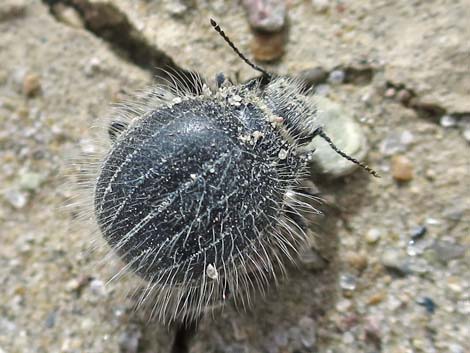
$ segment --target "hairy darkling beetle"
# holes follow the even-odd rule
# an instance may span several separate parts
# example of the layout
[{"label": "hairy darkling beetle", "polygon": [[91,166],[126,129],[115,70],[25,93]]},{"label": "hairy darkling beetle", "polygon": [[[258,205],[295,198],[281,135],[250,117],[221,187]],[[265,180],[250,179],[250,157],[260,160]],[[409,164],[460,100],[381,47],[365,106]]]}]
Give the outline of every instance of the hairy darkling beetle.
[{"label": "hairy darkling beetle", "polygon": [[263,75],[238,86],[230,83],[223,74],[217,75],[215,87],[211,89],[196,76],[191,84],[184,83],[179,87],[154,86],[144,97],[117,111],[109,128],[111,144],[100,160],[94,178],[93,202],[95,218],[105,240],[126,265],[125,269],[137,274],[147,282],[139,302],[149,304],[152,315],[165,322],[180,323],[177,337],[193,331],[197,322],[208,309],[222,305],[229,299],[241,306],[248,306],[252,293],[264,290],[284,269],[284,261],[293,261],[297,251],[310,240],[303,215],[304,211],[317,211],[305,199],[314,199],[301,185],[308,173],[307,164],[313,152],[306,145],[317,136],[326,140],[334,151],[376,176],[373,170],[339,150],[316,121],[316,108],[310,97],[302,93],[302,85],[294,79],[275,76],[249,61],[234,45],[215,21],[211,19],[211,24],[243,61]]}]

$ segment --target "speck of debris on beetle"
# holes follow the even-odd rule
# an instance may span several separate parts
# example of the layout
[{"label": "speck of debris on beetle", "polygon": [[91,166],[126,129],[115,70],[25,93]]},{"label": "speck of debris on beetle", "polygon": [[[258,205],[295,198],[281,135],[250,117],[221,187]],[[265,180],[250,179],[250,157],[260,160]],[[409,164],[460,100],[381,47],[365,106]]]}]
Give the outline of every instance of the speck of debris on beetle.
[{"label": "speck of debris on beetle", "polygon": [[284,122],[284,118],[279,116],[272,116],[269,121],[272,123],[277,124],[282,124]]},{"label": "speck of debris on beetle", "polygon": [[228,100],[229,104],[230,104],[234,106],[240,106],[242,99],[239,95],[231,95]]},{"label": "speck of debris on beetle", "polygon": [[213,280],[217,280],[219,276],[218,277],[218,272],[216,268],[215,268],[213,264],[208,264],[207,268],[206,269],[206,273],[209,278]]},{"label": "speck of debris on beetle", "polygon": [[252,132],[254,133],[252,134],[255,141],[256,142],[264,136],[264,134],[263,133],[259,131],[254,131],[256,132]]},{"label": "speck of debris on beetle", "polygon": [[278,158],[282,160],[286,159],[288,155],[288,151],[284,149],[282,149],[279,151]]}]

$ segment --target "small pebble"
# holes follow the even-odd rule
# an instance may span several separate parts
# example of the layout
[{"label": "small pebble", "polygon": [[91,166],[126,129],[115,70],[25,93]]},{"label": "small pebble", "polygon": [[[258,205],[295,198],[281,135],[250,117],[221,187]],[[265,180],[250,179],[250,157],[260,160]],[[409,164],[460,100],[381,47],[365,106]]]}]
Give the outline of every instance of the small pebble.
[{"label": "small pebble", "polygon": [[166,9],[170,14],[172,16],[177,17],[181,17],[188,11],[188,7],[183,1],[179,0],[175,1],[176,0],[172,0],[166,3]]},{"label": "small pebble", "polygon": [[409,130],[405,130],[401,132],[394,132],[390,134],[385,138],[380,145],[380,150],[383,155],[389,156],[406,151],[407,147],[414,141],[414,136]]},{"label": "small pebble", "polygon": [[65,284],[65,288],[67,292],[79,291],[90,282],[90,277],[86,276],[79,276],[70,280]]},{"label": "small pebble", "polygon": [[372,228],[368,230],[365,236],[366,241],[370,244],[373,244],[377,242],[380,238],[382,234],[381,230],[376,228]]},{"label": "small pebble", "polygon": [[337,302],[335,307],[338,312],[345,312],[349,310],[351,308],[352,304],[350,300],[346,299],[343,299]]},{"label": "small pebble", "polygon": [[[318,114],[316,122],[321,126],[324,126],[326,132],[329,136],[343,152],[359,160],[364,160],[368,149],[365,136],[361,125],[355,119],[351,112],[344,107],[327,98],[316,95],[311,98],[317,107]],[[327,177],[332,179],[347,176],[356,170],[358,166],[342,157],[332,150],[328,143],[321,139],[312,139],[308,147],[317,152],[312,155],[310,162],[312,174],[322,174]]]},{"label": "small pebble", "polygon": [[403,276],[409,274],[410,272],[409,264],[404,256],[398,251],[394,249],[386,249],[381,257],[381,261],[384,267],[398,275]]},{"label": "small pebble", "polygon": [[271,33],[264,33],[256,32],[251,42],[251,51],[256,61],[269,62],[274,61],[280,58],[284,53],[285,35],[283,32]]},{"label": "small pebble", "polygon": [[335,70],[331,71],[328,77],[328,82],[334,85],[340,84],[344,82],[346,76],[344,71],[342,70]]},{"label": "small pebble", "polygon": [[435,303],[431,298],[427,297],[423,297],[417,301],[418,304],[423,306],[429,314],[434,314],[436,307],[437,307]]},{"label": "small pebble", "polygon": [[367,267],[368,263],[367,257],[363,254],[359,254],[355,252],[348,252],[344,255],[344,259],[347,264],[352,267],[361,272],[362,271]]},{"label": "small pebble", "polygon": [[369,305],[376,305],[380,303],[384,300],[386,296],[384,292],[379,292],[370,296],[367,301]]},{"label": "small pebble", "polygon": [[106,294],[106,290],[105,285],[103,281],[97,279],[93,279],[89,284],[91,292],[96,295],[99,296],[105,296]]},{"label": "small pebble", "polygon": [[401,155],[397,155],[392,158],[391,165],[392,175],[394,179],[400,182],[405,182],[410,181],[413,177],[413,167],[411,161],[406,157]]},{"label": "small pebble", "polygon": [[385,92],[385,97],[390,98],[394,97],[396,93],[396,90],[393,88],[388,88]]},{"label": "small pebble", "polygon": [[413,228],[411,232],[411,240],[415,241],[421,239],[426,234],[427,230],[428,229],[424,226],[418,226],[414,228]]},{"label": "small pebble", "polygon": [[20,175],[19,180],[19,185],[22,190],[29,191],[36,191],[40,186],[43,180],[43,178],[40,174],[32,172],[25,172]]},{"label": "small pebble", "polygon": [[405,105],[407,105],[411,99],[412,97],[412,95],[410,91],[406,89],[401,89],[397,94],[396,99],[401,103]]},{"label": "small pebble", "polygon": [[406,146],[410,145],[409,144],[413,143],[414,139],[414,135],[409,130],[405,130],[401,132],[400,137],[400,143]]},{"label": "small pebble", "polygon": [[28,97],[33,97],[37,95],[40,92],[41,88],[40,78],[38,74],[30,73],[32,74],[28,74],[24,77],[23,84],[23,94]]},{"label": "small pebble", "polygon": [[95,323],[91,318],[87,317],[85,318],[83,318],[80,324],[81,329],[85,331],[89,331],[94,327]]},{"label": "small pebble", "polygon": [[440,125],[446,128],[448,128],[453,127],[457,125],[457,121],[454,116],[449,115],[445,115],[441,117],[440,121]]},{"label": "small pebble", "polygon": [[6,200],[10,203],[10,205],[17,209],[21,209],[25,207],[28,202],[28,195],[27,193],[12,189],[6,191],[3,195]]},{"label": "small pebble", "polygon": [[427,223],[425,224],[432,225],[440,225],[442,222],[438,219],[430,217],[427,217],[425,221]]},{"label": "small pebble", "polygon": [[46,328],[50,328],[54,327],[56,322],[57,312],[54,310],[48,314],[46,318],[45,323]]},{"label": "small pebble", "polygon": [[470,143],[470,129],[465,129],[463,133],[463,136],[466,141]]},{"label": "small pebble", "polygon": [[282,30],[285,24],[286,14],[286,2],[283,0],[243,0],[242,3],[247,13],[249,22],[251,27],[256,30],[266,32],[278,32]]},{"label": "small pebble", "polygon": [[95,74],[100,71],[102,66],[102,62],[100,58],[96,57],[91,57],[93,58],[89,59],[85,65],[84,70],[85,75],[89,77],[91,77]]},{"label": "small pebble", "polygon": [[78,279],[74,279],[76,278],[69,280],[65,285],[66,290],[70,292],[73,291],[77,290],[80,286],[79,287],[79,283]]},{"label": "small pebble", "polygon": [[340,277],[339,282],[340,286],[343,290],[350,291],[354,291],[356,288],[357,282],[357,278],[354,276],[350,274],[341,274]]}]

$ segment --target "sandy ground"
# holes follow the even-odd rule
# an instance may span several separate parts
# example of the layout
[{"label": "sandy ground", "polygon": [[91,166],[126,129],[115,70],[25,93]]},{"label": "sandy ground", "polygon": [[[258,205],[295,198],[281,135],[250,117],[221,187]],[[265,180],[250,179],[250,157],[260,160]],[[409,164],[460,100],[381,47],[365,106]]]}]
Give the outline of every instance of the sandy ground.
[{"label": "sandy ground", "polygon": [[[470,46],[470,1],[292,1],[288,1],[289,32],[282,59],[265,67],[280,74],[294,75],[317,66],[325,71],[362,72],[358,79],[322,82],[321,91],[355,117],[363,127],[369,142],[369,164],[380,172],[382,179],[372,179],[362,172],[333,181],[317,175],[315,181],[330,206],[320,224],[319,245],[328,261],[322,266],[292,268],[289,280],[257,302],[252,310],[240,314],[228,304],[224,311],[204,320],[190,352],[442,352],[461,353],[470,351],[469,249],[470,245]],[[115,263],[96,265],[102,254],[89,251],[92,227],[75,221],[78,209],[62,207],[73,192],[63,184],[69,156],[92,149],[90,128],[109,114],[111,103],[151,83],[155,65],[173,60],[179,67],[197,71],[209,79],[219,72],[244,80],[254,76],[253,71],[237,58],[210,27],[208,17],[215,17],[243,51],[249,54],[252,36],[243,8],[236,1],[193,1],[186,8],[169,1],[60,1],[52,8],[53,1],[3,0],[0,9],[0,352],[167,352],[171,333],[157,323],[146,323],[141,314],[131,311],[132,299],[127,296],[132,279],[106,284],[108,278],[119,269]],[[398,156],[407,157],[412,174],[405,183],[396,181],[391,167]],[[70,2],[100,14],[97,20],[67,6]],[[148,60],[132,56],[138,46],[147,48]]]}]

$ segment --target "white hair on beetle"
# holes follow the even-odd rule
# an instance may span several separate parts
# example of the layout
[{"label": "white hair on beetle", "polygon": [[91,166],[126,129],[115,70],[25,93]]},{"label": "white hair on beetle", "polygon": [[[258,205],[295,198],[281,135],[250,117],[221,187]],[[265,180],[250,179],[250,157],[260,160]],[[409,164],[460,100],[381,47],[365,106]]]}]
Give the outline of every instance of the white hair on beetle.
[{"label": "white hair on beetle", "polygon": [[[278,283],[277,277],[286,273],[285,262],[295,261],[297,252],[312,241],[312,236],[303,224],[305,213],[318,213],[306,199],[318,201],[316,197],[303,192],[302,182],[307,174],[306,164],[310,151],[306,151],[303,144],[298,143],[300,138],[310,135],[315,129],[315,105],[309,97],[301,94],[302,88],[300,82],[287,78],[275,78],[263,88],[258,81],[242,85],[231,85],[226,82],[218,88],[209,88],[196,75],[191,85],[170,74],[172,86],[155,85],[115,108],[108,123],[120,123],[107,128],[103,126],[99,128],[100,135],[96,140],[96,151],[85,156],[78,163],[80,187],[88,195],[81,203],[82,213],[79,221],[87,220],[96,225],[101,222],[96,234],[109,232],[107,242],[99,236],[99,247],[107,247],[109,254],[102,260],[103,264],[117,255],[125,262],[122,269],[111,278],[116,280],[129,274],[137,279],[140,292],[137,305],[145,308],[150,315],[164,322],[172,322],[197,320],[204,312],[220,306],[230,299],[239,307],[249,307],[254,293],[264,293],[271,283]],[[177,234],[134,256],[128,255],[136,250],[130,245],[138,238],[137,248],[159,234],[141,235],[139,227],[148,224],[146,218],[154,220],[166,206],[165,201],[155,206],[153,215],[146,214],[134,219],[129,218],[125,227],[112,228],[120,214],[133,200],[130,194],[113,201],[113,208],[105,211],[111,215],[100,221],[95,213],[108,207],[105,200],[97,207],[97,193],[104,200],[113,198],[113,193],[123,185],[115,182],[119,176],[120,170],[132,164],[131,155],[139,155],[142,146],[130,146],[134,138],[133,134],[148,120],[155,119],[161,109],[168,109],[176,112],[183,103],[203,108],[208,100],[229,110],[249,106],[261,113],[265,122],[258,122],[269,130],[263,132],[257,130],[249,134],[240,133],[237,140],[248,149],[263,143],[277,150],[265,164],[276,166],[276,179],[271,183],[284,186],[275,192],[283,196],[275,200],[264,202],[275,210],[252,207],[240,220],[251,218],[254,237],[250,240],[237,227],[229,232],[224,231],[224,225],[228,220],[220,220],[221,233],[215,235],[211,245],[215,250],[215,261],[201,256],[206,250],[202,248],[191,256],[198,256],[198,275],[193,275],[188,271],[183,275],[177,271],[185,265],[176,261],[170,266],[159,265],[161,269],[150,275],[148,268],[158,268],[158,262],[177,247],[184,234]],[[109,160],[126,143],[128,164],[117,165]],[[107,172],[114,173],[104,189],[97,190],[101,174]],[[270,223],[263,229],[258,229],[256,220],[263,217]],[[143,141],[151,140],[150,132],[143,128],[140,133],[147,134]],[[227,214],[242,211],[231,209],[227,200]],[[114,143],[106,136],[106,132],[116,135]],[[275,142],[266,140],[274,135],[278,136]],[[240,249],[235,242],[247,243]],[[132,231],[127,230],[128,223],[133,223]],[[273,195],[255,195],[264,199]],[[197,93],[195,87],[202,87],[202,91]],[[141,181],[133,181],[139,187]],[[245,119],[242,112],[239,119]],[[229,256],[222,253],[229,250]],[[119,237],[119,241],[114,241],[114,237]],[[191,261],[189,256],[183,261]],[[289,163],[295,163],[295,169]],[[150,176],[140,175],[144,179]]]}]

